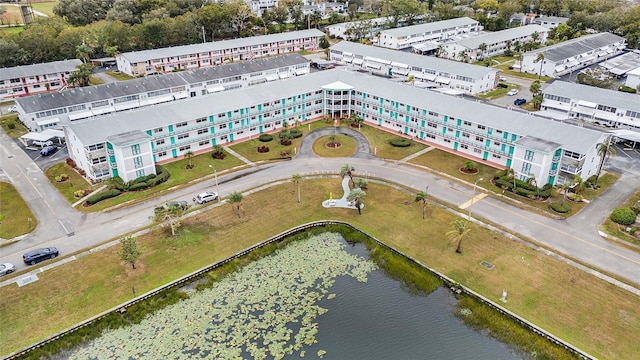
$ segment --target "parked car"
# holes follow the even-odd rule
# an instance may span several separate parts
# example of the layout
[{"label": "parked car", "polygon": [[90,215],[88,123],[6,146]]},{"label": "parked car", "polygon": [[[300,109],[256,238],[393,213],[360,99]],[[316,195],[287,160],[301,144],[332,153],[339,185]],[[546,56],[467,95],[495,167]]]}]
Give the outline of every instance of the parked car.
[{"label": "parked car", "polygon": [[47,146],[51,146],[53,145],[53,141],[49,140],[45,141],[41,141],[35,140],[33,143],[33,144],[41,147],[42,148],[46,147]]},{"label": "parked car", "polygon": [[29,265],[33,265],[39,262],[49,259],[53,259],[59,255],[58,249],[54,247],[49,247],[45,248],[41,248],[33,250],[23,254],[23,259],[24,263]]},{"label": "parked car", "polygon": [[8,108],[8,112],[11,113],[17,112],[17,106],[15,105],[13,105]]},{"label": "parked car", "polygon": [[507,78],[503,76],[501,76],[500,79],[500,81],[507,81]]},{"label": "parked car", "polygon": [[48,156],[54,154],[58,149],[58,147],[54,145],[49,145],[51,146],[47,146],[40,151],[40,154],[43,156]]},{"label": "parked car", "polygon": [[518,105],[517,106],[525,104],[527,101],[527,100],[523,98],[519,98],[515,100],[514,101],[514,105]]},{"label": "parked car", "polygon": [[205,192],[198,194],[194,199],[195,202],[199,204],[203,204],[212,201],[216,200],[218,198],[218,194],[215,192]]},{"label": "parked car", "polygon": [[10,263],[3,263],[1,264],[0,265],[0,276],[8,275],[9,274],[15,271],[16,271],[16,266]]},{"label": "parked car", "polygon": [[156,207],[154,210],[156,214],[168,209],[173,208],[180,208],[184,211],[188,209],[190,206],[187,201],[171,201]]},{"label": "parked car", "polygon": [[517,95],[519,91],[516,89],[512,89],[507,92],[507,95],[512,96]]}]

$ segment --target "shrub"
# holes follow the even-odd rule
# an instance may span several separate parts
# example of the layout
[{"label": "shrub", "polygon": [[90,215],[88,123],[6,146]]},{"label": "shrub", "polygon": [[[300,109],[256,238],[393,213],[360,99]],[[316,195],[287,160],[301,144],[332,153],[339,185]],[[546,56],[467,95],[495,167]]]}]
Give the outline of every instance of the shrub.
[{"label": "shrub", "polygon": [[74,196],[74,197],[79,198],[83,197],[85,194],[85,190],[78,190],[73,192]]},{"label": "shrub", "polygon": [[466,161],[464,165],[464,170],[468,171],[472,171],[476,170],[476,164],[472,161]]},{"label": "shrub", "polygon": [[293,139],[298,138],[300,138],[303,134],[303,132],[301,130],[297,129],[291,129],[289,133],[290,135]]},{"label": "shrub", "polygon": [[621,85],[618,89],[618,91],[629,93],[636,93],[637,91],[636,89],[625,85]]},{"label": "shrub", "polygon": [[395,147],[406,147],[410,146],[412,142],[411,139],[408,139],[403,137],[400,137],[390,140],[390,144]]},{"label": "shrub", "polygon": [[61,174],[56,176],[55,177],[55,181],[57,182],[61,182],[67,179],[68,177],[68,175],[66,174]]},{"label": "shrub", "polygon": [[9,127],[7,128],[11,130],[15,129],[16,126],[15,123],[11,122],[12,123],[8,123],[7,127]]},{"label": "shrub", "polygon": [[149,184],[145,182],[141,182],[133,184],[129,187],[129,191],[136,191],[143,190],[149,187]]},{"label": "shrub", "polygon": [[273,140],[273,136],[270,134],[261,134],[258,139],[259,141],[264,142],[269,142]]},{"label": "shrub", "polygon": [[503,88],[508,88],[508,84],[500,82],[498,85],[498,87]]},{"label": "shrub", "polygon": [[82,169],[81,169],[78,171],[81,176],[85,176],[86,175],[86,171]]},{"label": "shrub", "polygon": [[551,205],[550,203],[550,208],[554,211],[560,213],[568,213],[571,209],[571,208],[568,204],[556,203],[552,203]]},{"label": "shrub", "polygon": [[515,189],[515,193],[519,195],[524,196],[531,198],[535,197],[536,191],[527,189],[519,187]]},{"label": "shrub", "polygon": [[495,180],[494,179],[494,184],[499,187],[507,190],[512,191],[513,187],[513,182],[508,180],[506,180],[503,178],[499,178]]},{"label": "shrub", "polygon": [[73,159],[69,158],[68,159],[67,157],[66,162],[70,167],[75,168],[77,167],[76,163]]},{"label": "shrub", "polygon": [[623,225],[629,225],[634,224],[637,216],[634,210],[628,207],[621,207],[616,209],[611,213],[610,218],[614,222]]},{"label": "shrub", "polygon": [[264,153],[269,152],[269,147],[265,146],[260,146],[256,148],[259,153]]},{"label": "shrub", "polygon": [[97,203],[103,200],[114,197],[120,195],[121,191],[116,189],[112,189],[105,192],[99,193],[90,197],[86,200],[87,204],[92,205]]}]

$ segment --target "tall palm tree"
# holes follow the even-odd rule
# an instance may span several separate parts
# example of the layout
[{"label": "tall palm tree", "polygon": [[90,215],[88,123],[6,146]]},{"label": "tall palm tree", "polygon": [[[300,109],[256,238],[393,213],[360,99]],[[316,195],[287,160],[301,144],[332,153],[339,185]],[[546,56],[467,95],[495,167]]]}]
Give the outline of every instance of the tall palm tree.
[{"label": "tall palm tree", "polygon": [[193,168],[192,159],[194,155],[193,151],[190,150],[184,153],[184,159],[185,157],[188,161],[188,165],[187,168],[190,169],[192,169]]},{"label": "tall palm tree", "polygon": [[299,204],[301,201],[300,182],[302,178],[303,177],[299,174],[293,174],[291,180],[297,187],[297,198]]},{"label": "tall palm tree", "polygon": [[536,177],[535,176],[533,173],[529,173],[528,177],[527,178],[527,183],[529,183],[531,185],[535,186],[536,190],[536,199],[540,198],[539,197],[539,190]]},{"label": "tall palm tree", "polygon": [[359,214],[361,215],[361,209],[362,201],[366,194],[363,190],[359,188],[356,188],[351,191],[347,197],[348,202],[349,201],[354,202]]},{"label": "tall palm tree", "polygon": [[242,204],[243,196],[242,194],[236,191],[234,191],[234,192],[230,194],[229,199],[230,203],[235,204],[235,206],[238,218],[241,218],[241,210],[243,210]]},{"label": "tall palm tree", "polygon": [[455,252],[460,254],[462,252],[461,247],[462,241],[464,237],[471,229],[467,227],[468,221],[463,219],[453,221],[453,229],[447,232],[446,235],[451,242],[457,241],[457,246]]},{"label": "tall palm tree", "polygon": [[538,79],[540,79],[542,70],[542,66],[545,58],[544,53],[540,52],[536,57],[536,58],[534,61],[534,63],[540,63],[539,73],[538,75]]},{"label": "tall palm tree", "polygon": [[595,184],[597,187],[598,180],[600,176],[602,170],[607,159],[611,156],[616,156],[616,149],[611,146],[612,139],[611,135],[605,139],[605,141],[597,145],[597,152],[600,157],[600,160],[597,173],[596,174]]},{"label": "tall palm tree", "polygon": [[487,45],[487,44],[483,42],[484,43],[479,44],[477,49],[481,51],[481,59],[484,59],[484,56],[488,46]]},{"label": "tall palm tree", "polygon": [[582,189],[584,185],[584,181],[581,176],[577,175],[575,175],[572,181],[572,185],[571,186],[573,189],[575,194],[578,194]]},{"label": "tall palm tree", "polygon": [[356,169],[352,166],[348,164],[344,164],[346,165],[343,165],[340,171],[340,174],[343,179],[345,176],[349,176],[350,180],[350,181],[353,185],[354,182],[353,177],[353,173],[355,170]]},{"label": "tall palm tree", "polygon": [[423,219],[426,219],[427,198],[427,192],[420,191],[416,194],[415,201],[416,202],[421,202],[422,208],[422,215]]},{"label": "tall palm tree", "polygon": [[513,181],[513,192],[515,192],[517,186],[516,181],[516,173],[514,169],[513,168],[509,168],[507,171],[507,175],[511,181],[512,179]]}]

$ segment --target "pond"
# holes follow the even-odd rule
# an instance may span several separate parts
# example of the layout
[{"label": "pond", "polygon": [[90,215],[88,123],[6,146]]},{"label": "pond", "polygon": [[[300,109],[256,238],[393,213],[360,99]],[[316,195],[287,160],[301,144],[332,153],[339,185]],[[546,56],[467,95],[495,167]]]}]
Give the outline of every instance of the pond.
[{"label": "pond", "polygon": [[107,331],[100,337],[66,355],[74,359],[150,359],[169,358],[248,359],[315,358],[338,359],[520,359],[524,356],[487,335],[469,328],[454,314],[456,299],[448,289],[440,288],[427,295],[414,295],[404,289],[400,282],[389,277],[370,260],[364,245],[348,245],[339,234],[324,233],[302,241],[292,242],[272,255],[253,262],[202,291],[190,290],[189,298],[155,313],[136,325]]}]

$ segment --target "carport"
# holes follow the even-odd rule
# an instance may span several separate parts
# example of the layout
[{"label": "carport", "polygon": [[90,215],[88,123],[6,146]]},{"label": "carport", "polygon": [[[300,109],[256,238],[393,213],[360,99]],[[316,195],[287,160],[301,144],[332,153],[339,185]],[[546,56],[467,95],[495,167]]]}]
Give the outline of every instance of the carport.
[{"label": "carport", "polygon": [[44,143],[53,139],[56,139],[58,144],[62,144],[64,137],[64,131],[60,130],[51,129],[47,129],[41,132],[30,132],[26,134],[21,136],[21,139],[26,146],[34,145],[43,146],[37,143]]},{"label": "carport", "polygon": [[614,130],[609,132],[617,138],[633,142],[633,146],[635,149],[636,144],[640,142],[640,132],[638,132],[631,130],[621,129],[617,129],[619,130]]}]

